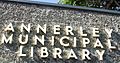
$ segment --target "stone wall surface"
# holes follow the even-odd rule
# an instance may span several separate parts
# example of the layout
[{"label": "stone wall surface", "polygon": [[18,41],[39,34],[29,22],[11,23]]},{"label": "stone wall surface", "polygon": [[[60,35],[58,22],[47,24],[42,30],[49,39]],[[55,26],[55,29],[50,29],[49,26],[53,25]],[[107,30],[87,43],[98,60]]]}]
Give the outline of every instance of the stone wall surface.
[{"label": "stone wall surface", "polygon": [[[10,45],[6,44],[0,44],[0,63],[120,63],[120,17],[119,15],[115,15],[104,13],[100,13],[89,11],[78,10],[61,8],[57,7],[52,7],[39,5],[25,4],[20,3],[4,2],[0,1],[0,38],[1,39],[3,33],[6,33],[6,35],[10,35],[4,31],[4,28],[10,23],[12,23],[15,29],[14,35],[13,44]],[[60,58],[55,59],[50,56],[46,58],[40,58],[39,56],[39,52],[36,50],[40,48],[40,46],[39,45],[35,46],[36,48],[34,54],[34,58],[26,57],[21,57],[21,58],[17,56],[18,49],[20,45],[17,40],[18,36],[20,33],[19,26],[22,24],[20,23],[24,23],[26,25],[29,23],[31,23],[33,27],[30,34],[29,35],[29,43],[31,43],[33,41],[31,37],[37,33],[34,32],[36,27],[34,27],[38,24],[42,25],[47,24],[47,30],[48,34],[45,35],[47,36],[51,36],[51,33],[54,31],[52,29],[53,25],[61,25],[61,26],[63,30],[64,29],[64,26],[68,25],[72,26],[74,30],[73,32],[77,34],[74,35],[78,37],[80,36],[76,33],[79,26],[82,26],[84,30],[88,30],[86,32],[91,36],[91,27],[97,27],[101,30],[105,28],[106,27],[110,29],[113,29],[112,36],[112,45],[115,45],[117,49],[110,51],[106,48],[106,51],[103,58],[105,59],[101,61],[96,57],[95,52],[91,53],[91,60],[84,60],[84,61],[80,59],[58,59]],[[102,34],[101,32],[100,39],[101,41],[105,41],[104,33]],[[58,44],[56,44],[55,47],[60,47],[58,48],[64,49],[64,47],[62,47]],[[47,44],[49,50],[53,47],[51,46],[50,46]],[[25,46],[29,48],[30,45],[28,44]],[[77,50],[80,48],[73,49],[76,51],[77,54]],[[90,51],[93,51],[95,49],[90,49]],[[64,33],[62,29],[63,34],[60,35],[64,35]],[[50,39],[46,37],[46,40]],[[88,37],[91,38],[93,38],[92,37]],[[71,48],[73,47],[68,47]],[[56,39],[57,41],[57,38]]]}]

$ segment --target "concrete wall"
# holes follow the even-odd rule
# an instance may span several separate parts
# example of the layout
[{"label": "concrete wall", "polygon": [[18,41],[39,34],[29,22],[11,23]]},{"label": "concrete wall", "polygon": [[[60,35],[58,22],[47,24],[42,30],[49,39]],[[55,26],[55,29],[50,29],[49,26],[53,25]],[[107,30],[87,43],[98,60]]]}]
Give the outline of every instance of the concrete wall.
[{"label": "concrete wall", "polygon": [[[39,5],[24,4],[20,3],[4,2],[0,1],[0,32],[1,38],[3,33],[7,35],[12,34],[14,34],[13,44],[1,44],[0,47],[0,62],[3,63],[41,63],[120,63],[120,16],[118,15],[113,15],[111,14],[88,11],[80,10],[68,9],[56,7],[52,7]],[[82,26],[85,31],[91,36],[91,27],[97,27],[102,31],[105,27],[111,29],[113,29],[112,36],[111,41],[112,39],[112,45],[116,45],[116,49],[111,51],[107,48],[105,48],[106,51],[103,58],[105,59],[101,61],[99,61],[94,52],[91,53],[91,60],[84,60],[84,61],[80,59],[55,59],[50,56],[46,58],[43,59],[39,57],[39,52],[35,50],[40,49],[41,45],[40,44],[36,46],[35,47],[34,58],[32,59],[29,57],[21,57],[21,58],[17,56],[18,50],[20,45],[18,42],[19,34],[21,34],[19,27],[22,24],[20,23],[24,23],[26,25],[29,23],[31,23],[33,27],[31,31],[31,33],[29,33],[29,42],[27,46],[26,44],[26,48],[28,48],[32,45],[28,45],[33,41],[31,37],[37,33],[34,32],[37,24],[44,25],[42,24],[47,24],[47,30],[48,34],[45,35],[50,36],[53,32],[52,28],[54,24],[55,25],[61,25],[62,29],[64,29],[64,26],[68,25],[72,26],[74,30],[73,32],[77,34],[74,35],[78,37],[80,36],[75,32],[77,32],[77,28],[79,28],[79,26]],[[12,23],[15,29],[15,32],[13,33],[10,32],[10,33],[5,32],[4,29],[9,23]],[[103,32],[103,36],[101,32],[100,38],[99,38],[103,43],[105,40],[104,34]],[[60,47],[58,48],[64,49],[64,47],[62,47],[58,44],[57,44],[53,47]],[[53,48],[47,44],[48,49],[50,50]],[[77,50],[79,50],[79,48],[73,48],[75,51],[77,53],[76,49]],[[62,35],[64,36],[64,31],[61,32],[63,32],[59,37]],[[90,49],[90,51],[92,51],[95,49]],[[92,37],[88,37],[93,40]],[[46,37],[46,39],[50,39],[48,38]],[[22,33],[25,34],[25,33],[26,32]],[[68,48],[72,48],[72,47],[70,47]],[[57,41],[57,36],[56,39]]]}]

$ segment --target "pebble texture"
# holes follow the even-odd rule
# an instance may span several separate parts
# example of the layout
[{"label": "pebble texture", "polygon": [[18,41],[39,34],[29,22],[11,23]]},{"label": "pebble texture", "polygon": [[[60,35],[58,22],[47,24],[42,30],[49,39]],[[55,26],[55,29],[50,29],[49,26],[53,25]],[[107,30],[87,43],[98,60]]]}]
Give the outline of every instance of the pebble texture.
[{"label": "pebble texture", "polygon": [[[12,45],[5,44],[1,44],[0,47],[0,63],[120,63],[120,16],[118,15],[107,14],[88,11],[79,10],[69,9],[62,8],[56,7],[43,6],[39,5],[34,5],[26,4],[16,3],[4,2],[0,1],[0,34],[5,33],[4,30],[5,26],[10,23],[12,23],[15,28],[16,28],[14,34],[14,40]],[[20,44],[18,44],[18,39],[17,41],[18,36],[20,33],[17,27],[22,23],[26,24],[31,23],[33,27],[32,29],[33,29],[29,36],[30,37],[29,42],[32,42],[32,37],[35,32],[33,32],[35,27],[35,25],[39,24],[42,25],[46,23],[48,27],[47,29],[48,31],[48,34],[45,35],[51,36],[49,33],[51,33],[54,31],[50,28],[54,25],[58,24],[62,26],[64,26],[61,28],[64,28],[65,25],[69,25],[73,27],[75,33],[78,27],[78,26],[82,26],[85,30],[87,30],[86,32],[90,34],[91,33],[90,28],[93,27],[97,27],[101,30],[105,28],[106,27],[114,30],[112,33],[112,44],[116,46],[118,48],[115,50],[109,51],[106,47],[106,53],[105,51],[104,59],[103,61],[99,61],[94,53],[95,52],[91,53],[92,59],[88,61],[89,60],[82,60],[76,59],[78,60],[72,59],[68,59],[70,60],[64,59],[55,59],[51,57],[45,58],[46,59],[41,59],[39,56],[39,52],[37,51],[34,52],[34,58],[26,57],[21,58],[17,56],[18,49]],[[103,41],[106,39],[102,37],[105,35],[104,34],[101,33],[101,41]],[[65,49],[56,43],[56,47],[62,48]],[[48,49],[49,49],[53,48],[47,44],[48,45]],[[39,46],[36,46],[36,50],[39,49]],[[75,36],[80,36],[77,34],[75,34]],[[76,51],[77,53],[77,49],[73,49]],[[29,47],[30,45],[28,44],[27,46]],[[93,51],[91,48],[90,51]],[[50,39],[48,38],[46,37],[46,39]],[[1,39],[1,35],[0,37]],[[63,34],[64,36],[64,33]],[[57,41],[57,38],[56,39]]]}]

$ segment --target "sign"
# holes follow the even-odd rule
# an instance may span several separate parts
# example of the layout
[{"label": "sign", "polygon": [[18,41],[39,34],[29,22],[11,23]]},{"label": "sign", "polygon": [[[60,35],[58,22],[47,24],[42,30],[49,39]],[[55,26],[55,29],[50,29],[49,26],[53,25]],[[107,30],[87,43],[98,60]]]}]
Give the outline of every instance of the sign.
[{"label": "sign", "polygon": [[[10,62],[37,62],[37,63],[42,62],[58,62],[58,61],[62,63],[65,62],[92,62],[92,61],[97,62],[119,62],[119,52],[120,46],[119,42],[120,22],[120,16],[118,15],[114,15],[106,13],[92,12],[90,10],[90,12],[82,10],[76,10],[61,8],[48,6],[44,6],[33,4],[30,5],[26,3],[25,3],[2,2],[4,1],[0,2],[0,9],[2,13],[1,12],[0,18],[1,16],[0,23],[0,39],[1,47],[0,45],[1,54],[1,58],[3,58],[2,56],[4,55],[6,60],[0,62],[7,62],[5,61],[8,60]],[[11,58],[9,59],[6,58]]]}]

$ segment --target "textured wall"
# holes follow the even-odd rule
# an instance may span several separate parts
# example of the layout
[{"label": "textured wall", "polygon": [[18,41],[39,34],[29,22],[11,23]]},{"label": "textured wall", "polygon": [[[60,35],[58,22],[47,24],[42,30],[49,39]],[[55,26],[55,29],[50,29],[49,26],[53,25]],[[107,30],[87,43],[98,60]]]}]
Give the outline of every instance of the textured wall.
[{"label": "textured wall", "polygon": [[[3,63],[34,63],[32,62],[37,63],[120,63],[120,16],[116,15],[100,13],[84,11],[81,10],[67,9],[55,7],[50,7],[38,5],[21,4],[19,3],[9,3],[11,2],[5,3],[4,1],[4,3],[0,1],[0,33],[2,36],[2,33],[7,33],[3,31],[5,30],[4,29],[7,24],[12,23],[15,29],[14,35],[13,44],[9,45],[10,44],[1,44],[0,47],[0,62]],[[65,25],[69,25],[73,27],[75,33],[78,27],[78,26],[82,26],[85,30],[87,30],[86,32],[90,34],[90,30],[88,30],[92,27],[97,27],[101,30],[105,28],[106,27],[114,30],[112,33],[112,44],[116,46],[117,47],[115,50],[109,51],[106,47],[106,51],[104,56],[104,60],[102,61],[100,61],[96,58],[94,53],[91,53],[92,59],[93,60],[84,60],[84,61],[77,59],[78,60],[72,59],[55,59],[51,57],[45,58],[46,59],[41,59],[39,56],[39,52],[37,51],[34,52],[34,58],[32,59],[28,57],[24,57],[20,58],[17,56],[18,49],[20,44],[18,44],[18,39],[17,41],[18,36],[20,33],[18,27],[19,27],[21,23],[23,23],[27,25],[29,23],[31,23],[33,27],[32,30],[33,28],[32,32],[29,35],[29,43],[32,42],[32,38],[33,34],[36,34],[33,31],[34,31],[35,25],[39,24],[42,25],[46,23],[48,27],[48,29],[47,29],[49,33],[47,34],[48,36],[51,34],[48,34],[53,32],[51,28],[54,25],[58,24],[62,26],[63,29]],[[104,35],[101,35],[101,41],[104,41]],[[64,47],[61,47],[62,46],[56,44],[56,47],[58,47],[60,46],[61,49]],[[36,50],[39,49],[40,45],[36,46]],[[48,46],[50,45],[47,44],[49,49],[53,48]],[[27,47],[31,46],[28,43]],[[77,33],[75,36],[79,36]],[[93,49],[90,49],[90,51],[93,51]],[[75,51],[78,49],[74,49]],[[45,38],[48,39],[50,38]],[[63,34],[64,36],[64,33]]]}]

